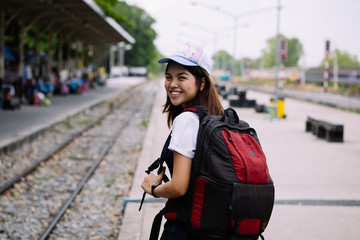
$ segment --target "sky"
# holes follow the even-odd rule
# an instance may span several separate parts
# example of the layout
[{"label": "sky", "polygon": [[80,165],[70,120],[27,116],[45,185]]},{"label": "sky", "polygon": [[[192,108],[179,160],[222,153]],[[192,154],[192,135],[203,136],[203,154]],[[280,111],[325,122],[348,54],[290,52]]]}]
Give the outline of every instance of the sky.
[{"label": "sky", "polygon": [[[279,32],[289,38],[298,38],[303,47],[304,54],[300,60],[299,64],[306,67],[314,67],[319,65],[325,56],[325,41],[330,40],[330,50],[332,51],[336,48],[343,52],[345,51],[360,60],[360,0],[354,0],[246,0],[125,0],[129,4],[143,8],[156,21],[153,27],[158,36],[155,43],[159,51],[165,56],[170,55],[180,48],[182,44],[188,41],[202,45],[210,57],[219,50],[226,50],[231,56],[235,52],[236,59],[247,57],[255,59],[260,57],[267,45],[266,40],[275,36],[279,25]],[[278,23],[277,7],[279,2],[281,6]],[[234,29],[235,21],[237,26],[236,35]],[[234,47],[234,39],[236,44]]]}]

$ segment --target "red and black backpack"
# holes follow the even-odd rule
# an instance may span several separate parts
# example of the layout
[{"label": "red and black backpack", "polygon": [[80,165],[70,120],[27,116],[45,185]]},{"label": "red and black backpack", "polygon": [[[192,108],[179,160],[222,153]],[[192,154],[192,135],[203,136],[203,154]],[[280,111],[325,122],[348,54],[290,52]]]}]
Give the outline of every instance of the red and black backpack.
[{"label": "red and black backpack", "polygon": [[[254,239],[263,238],[262,234],[268,224],[274,204],[274,185],[270,177],[265,155],[262,149],[255,130],[239,118],[235,110],[231,108],[226,109],[223,116],[210,115],[202,106],[190,108],[184,110],[199,113],[199,129],[195,156],[192,163],[191,177],[188,191],[184,196],[174,199],[169,199],[165,206],[155,217],[151,232],[150,239],[158,239],[162,216],[168,219],[175,219],[187,222],[192,235],[201,239]],[[147,173],[159,167],[158,172],[162,171],[162,163],[166,161],[171,173],[172,166],[165,160],[171,158],[171,154],[167,149],[170,139],[170,135],[164,147],[161,157],[150,166]]]}]

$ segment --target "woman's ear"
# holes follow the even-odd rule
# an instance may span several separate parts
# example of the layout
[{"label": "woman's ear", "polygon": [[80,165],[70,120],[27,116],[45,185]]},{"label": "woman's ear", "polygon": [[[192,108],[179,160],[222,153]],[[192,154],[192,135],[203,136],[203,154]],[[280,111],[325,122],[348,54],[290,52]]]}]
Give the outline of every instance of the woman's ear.
[{"label": "woman's ear", "polygon": [[201,80],[200,87],[200,91],[202,91],[204,89],[205,85],[205,78],[202,78]]}]

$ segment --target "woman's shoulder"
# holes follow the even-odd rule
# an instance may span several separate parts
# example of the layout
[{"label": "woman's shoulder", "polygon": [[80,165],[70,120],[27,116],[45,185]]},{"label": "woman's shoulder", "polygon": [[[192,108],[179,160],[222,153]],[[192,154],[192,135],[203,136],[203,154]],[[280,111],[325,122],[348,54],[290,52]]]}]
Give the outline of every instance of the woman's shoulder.
[{"label": "woman's shoulder", "polygon": [[198,114],[191,112],[189,112],[185,111],[178,115],[174,120],[172,128],[173,129],[177,127],[183,127],[198,126],[199,124],[199,118]]},{"label": "woman's shoulder", "polygon": [[180,121],[186,120],[190,120],[188,121],[194,120],[199,121],[199,117],[197,113],[192,112],[188,111],[184,111],[186,112],[183,112],[176,117],[174,121],[179,120],[177,121],[182,120]]}]

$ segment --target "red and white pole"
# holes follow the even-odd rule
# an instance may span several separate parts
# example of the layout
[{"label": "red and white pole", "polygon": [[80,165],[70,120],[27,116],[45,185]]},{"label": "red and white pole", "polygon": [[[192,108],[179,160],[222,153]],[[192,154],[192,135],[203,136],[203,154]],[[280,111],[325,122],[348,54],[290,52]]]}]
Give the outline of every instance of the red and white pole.
[{"label": "red and white pole", "polygon": [[326,41],[325,54],[324,71],[324,80],[323,84],[324,92],[327,92],[328,86],[329,70],[329,62],[330,46],[330,41],[328,40]]}]

